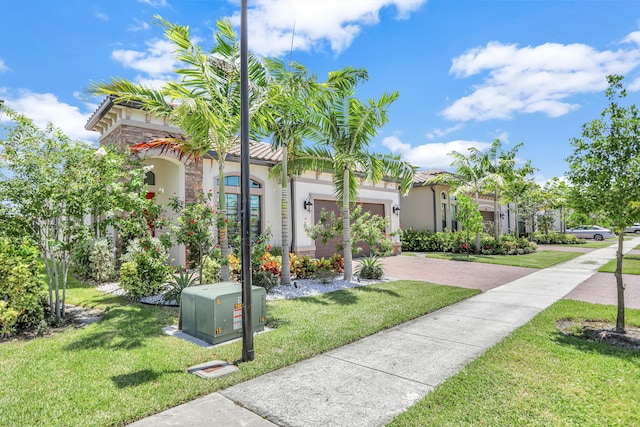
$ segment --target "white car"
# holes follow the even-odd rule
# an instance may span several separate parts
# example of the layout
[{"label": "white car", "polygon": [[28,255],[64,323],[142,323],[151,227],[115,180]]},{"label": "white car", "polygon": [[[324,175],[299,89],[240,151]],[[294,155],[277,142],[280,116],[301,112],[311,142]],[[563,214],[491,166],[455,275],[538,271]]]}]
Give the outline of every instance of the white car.
[{"label": "white car", "polygon": [[588,239],[593,239],[597,241],[601,241],[605,239],[605,238],[614,237],[615,233],[608,229],[593,225],[595,226],[581,226],[566,230],[566,234],[572,234],[579,238]]},{"label": "white car", "polygon": [[624,229],[624,233],[631,233],[640,234],[640,223],[636,223],[632,226],[629,226]]}]

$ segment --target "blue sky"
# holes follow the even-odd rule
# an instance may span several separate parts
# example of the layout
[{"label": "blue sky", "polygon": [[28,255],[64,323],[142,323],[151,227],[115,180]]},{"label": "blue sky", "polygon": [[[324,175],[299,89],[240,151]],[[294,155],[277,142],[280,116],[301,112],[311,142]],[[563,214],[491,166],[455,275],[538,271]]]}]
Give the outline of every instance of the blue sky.
[{"label": "blue sky", "polygon": [[[624,74],[629,102],[638,104],[640,85],[640,1],[399,0],[249,0],[249,49],[255,53],[288,59],[292,27],[295,21],[293,58],[324,79],[328,71],[350,66],[367,68],[371,79],[358,89],[360,98],[378,97],[385,91],[400,91],[400,96],[389,110],[389,121],[374,140],[372,150],[399,154],[422,169],[437,168],[450,169],[451,158],[446,155],[453,149],[464,153],[470,145],[484,150],[497,137],[508,147],[523,141],[518,157],[533,162],[539,182],[564,174],[567,168],[565,160],[572,152],[570,139],[580,136],[582,124],[598,117],[605,105],[606,74]],[[171,77],[174,62],[170,47],[152,18],[157,13],[170,22],[188,26],[204,48],[211,48],[216,19],[228,18],[239,25],[239,0],[0,0],[0,99],[42,124],[51,121],[73,138],[97,141],[97,134],[84,131],[85,122],[101,101],[85,93],[89,81],[104,81],[115,75],[157,86]]]}]

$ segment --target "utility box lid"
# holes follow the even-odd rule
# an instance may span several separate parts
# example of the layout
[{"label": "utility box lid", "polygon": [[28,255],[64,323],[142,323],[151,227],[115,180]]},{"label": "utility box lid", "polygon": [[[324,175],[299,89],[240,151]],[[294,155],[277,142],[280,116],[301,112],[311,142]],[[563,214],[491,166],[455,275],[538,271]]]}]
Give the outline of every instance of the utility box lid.
[{"label": "utility box lid", "polygon": [[[237,338],[242,337],[242,289],[241,284],[234,282],[222,282],[222,283],[194,286],[185,288],[182,292],[181,296],[183,332],[187,334],[212,344],[216,344]],[[266,321],[266,291],[263,287],[252,286],[252,314],[253,332],[263,331]]]}]

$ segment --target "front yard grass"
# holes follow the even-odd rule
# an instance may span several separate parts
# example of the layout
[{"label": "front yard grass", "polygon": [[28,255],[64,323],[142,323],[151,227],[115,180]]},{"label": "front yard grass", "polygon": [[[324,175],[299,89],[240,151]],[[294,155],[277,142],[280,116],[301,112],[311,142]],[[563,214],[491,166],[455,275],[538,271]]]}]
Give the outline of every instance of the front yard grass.
[{"label": "front yard grass", "polygon": [[59,426],[82,425],[102,426],[125,424],[212,392],[283,367],[433,311],[474,295],[480,291],[411,281],[396,281],[337,291],[313,297],[268,302],[267,321],[273,331],[254,336],[255,358],[253,362],[239,364],[239,372],[222,379],[206,380],[185,372],[189,366],[213,360],[237,361],[241,356],[242,342],[237,342],[211,349],[205,349],[183,340],[165,335],[160,328],[177,324],[177,309],[132,303],[121,297],[103,294],[92,287],[76,283],[68,291],[68,303],[105,309],[104,320],[86,327],[28,341],[13,341],[0,344],[0,425],[36,425]]},{"label": "front yard grass", "polygon": [[560,244],[556,246],[578,247],[583,248],[593,248],[598,249],[610,246],[617,243],[617,237],[612,237],[601,241],[589,240],[585,240],[585,243],[575,244]]},{"label": "front yard grass", "polygon": [[[560,300],[467,366],[461,372],[440,385],[406,412],[397,417],[390,426],[584,426],[639,426],[640,422],[637,400],[640,390],[640,351],[610,346],[606,344],[563,335],[555,326],[558,319],[604,319],[615,323],[616,307],[565,300]],[[640,310],[627,309],[627,326],[640,326]]]},{"label": "front yard grass", "polygon": [[425,253],[426,257],[452,260],[478,262],[493,264],[543,269],[551,266],[577,257],[584,254],[577,252],[555,251],[547,250],[539,250],[533,253],[524,255],[480,255],[470,254],[467,258],[467,254],[457,254],[446,252],[433,252]]},{"label": "front yard grass", "polygon": [[[622,274],[631,274],[640,275],[640,255],[630,254],[623,255]],[[616,259],[610,261],[601,267],[598,271],[601,272],[614,273],[616,268]]]}]

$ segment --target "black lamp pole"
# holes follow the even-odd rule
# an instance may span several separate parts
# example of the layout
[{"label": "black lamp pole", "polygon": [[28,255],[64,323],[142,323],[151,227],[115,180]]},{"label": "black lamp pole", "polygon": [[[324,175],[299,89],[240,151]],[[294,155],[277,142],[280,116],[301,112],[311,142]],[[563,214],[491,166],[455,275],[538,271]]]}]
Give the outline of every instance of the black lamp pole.
[{"label": "black lamp pole", "polygon": [[251,264],[250,208],[250,189],[249,185],[250,171],[249,140],[249,111],[248,88],[248,52],[247,29],[247,0],[241,0],[241,24],[240,47],[240,64],[241,112],[241,209],[242,216],[241,225],[241,234],[242,284],[242,322],[243,339],[242,360],[246,362],[254,360],[254,356],[251,294],[252,289]]}]

